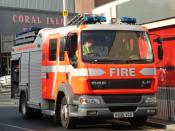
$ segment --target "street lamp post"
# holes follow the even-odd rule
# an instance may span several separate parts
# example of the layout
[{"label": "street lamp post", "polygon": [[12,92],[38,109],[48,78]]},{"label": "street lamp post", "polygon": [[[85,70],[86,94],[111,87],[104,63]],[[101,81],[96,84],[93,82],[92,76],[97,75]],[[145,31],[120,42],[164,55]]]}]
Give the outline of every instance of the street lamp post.
[{"label": "street lamp post", "polygon": [[67,22],[67,14],[68,16],[67,5],[66,0],[63,0],[63,13],[64,25],[65,26]]}]

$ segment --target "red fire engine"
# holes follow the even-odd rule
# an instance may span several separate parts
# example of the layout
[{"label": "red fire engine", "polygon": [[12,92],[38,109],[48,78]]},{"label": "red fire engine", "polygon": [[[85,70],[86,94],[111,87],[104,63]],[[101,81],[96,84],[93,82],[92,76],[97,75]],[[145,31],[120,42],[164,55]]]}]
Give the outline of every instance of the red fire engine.
[{"label": "red fire engine", "polygon": [[[136,19],[123,17],[120,24],[102,24],[106,19],[102,16],[78,15],[70,21],[67,26],[54,29],[48,28],[43,29],[33,28],[30,30],[17,34],[16,40],[16,44],[13,48],[12,55],[12,98],[19,97],[19,110],[24,118],[28,118],[35,114],[44,114],[54,116],[56,120],[60,122],[64,128],[72,128],[77,124],[78,119],[95,117],[96,118],[104,118],[117,119],[122,118],[127,119],[135,126],[141,126],[146,122],[147,116],[155,115],[157,110],[155,94],[157,90],[157,80],[156,71],[153,53],[147,30],[141,26],[134,24]],[[160,60],[162,58],[161,45],[158,50]],[[91,47],[87,44],[91,40]]]}]

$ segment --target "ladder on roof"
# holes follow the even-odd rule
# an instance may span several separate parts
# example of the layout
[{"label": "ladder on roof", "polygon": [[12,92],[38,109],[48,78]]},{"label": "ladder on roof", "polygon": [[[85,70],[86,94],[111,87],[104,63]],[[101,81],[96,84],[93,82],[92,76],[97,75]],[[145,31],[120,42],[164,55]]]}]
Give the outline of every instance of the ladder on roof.
[{"label": "ladder on roof", "polygon": [[79,14],[75,16],[66,26],[73,25],[88,24],[94,24],[104,22],[106,22],[106,17],[102,16],[102,15],[88,14]]},{"label": "ladder on roof", "polygon": [[82,23],[84,15],[83,14],[79,14],[74,17],[72,18],[74,19],[70,19],[72,20],[68,23],[67,24],[66,26],[71,25],[78,25]]}]

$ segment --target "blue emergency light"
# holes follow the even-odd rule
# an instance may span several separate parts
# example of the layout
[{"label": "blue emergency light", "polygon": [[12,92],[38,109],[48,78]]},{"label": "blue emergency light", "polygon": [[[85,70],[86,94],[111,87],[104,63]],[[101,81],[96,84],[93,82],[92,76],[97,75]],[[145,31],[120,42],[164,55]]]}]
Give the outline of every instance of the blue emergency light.
[{"label": "blue emergency light", "polygon": [[123,23],[132,24],[136,24],[136,18],[133,18],[124,16],[124,17],[121,18],[121,22]]},{"label": "blue emergency light", "polygon": [[85,24],[93,24],[97,23],[106,22],[106,17],[102,16],[94,15],[90,16],[92,15],[85,15],[83,18],[82,23]]}]

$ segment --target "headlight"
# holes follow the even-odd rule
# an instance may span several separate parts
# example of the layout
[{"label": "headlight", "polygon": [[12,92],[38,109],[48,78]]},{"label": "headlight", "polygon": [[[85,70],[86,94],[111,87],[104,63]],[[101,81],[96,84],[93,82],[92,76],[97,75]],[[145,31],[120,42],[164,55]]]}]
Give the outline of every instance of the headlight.
[{"label": "headlight", "polygon": [[95,98],[80,98],[80,104],[100,104],[100,100]]},{"label": "headlight", "polygon": [[156,96],[154,96],[150,97],[152,96],[148,97],[145,99],[146,104],[147,103],[156,103],[157,101],[157,100]]}]

